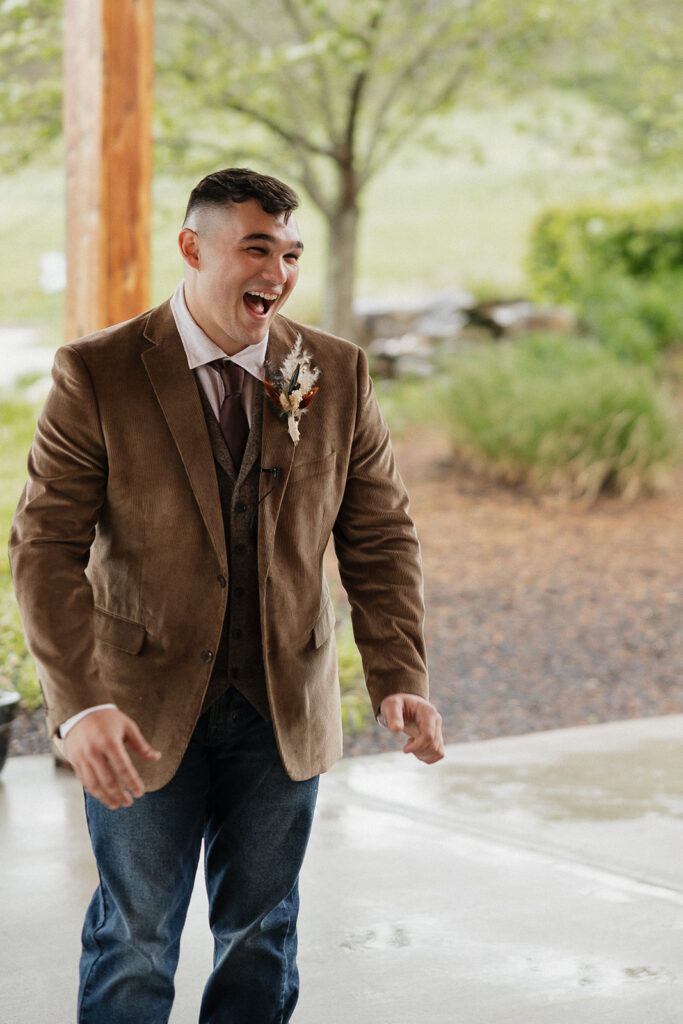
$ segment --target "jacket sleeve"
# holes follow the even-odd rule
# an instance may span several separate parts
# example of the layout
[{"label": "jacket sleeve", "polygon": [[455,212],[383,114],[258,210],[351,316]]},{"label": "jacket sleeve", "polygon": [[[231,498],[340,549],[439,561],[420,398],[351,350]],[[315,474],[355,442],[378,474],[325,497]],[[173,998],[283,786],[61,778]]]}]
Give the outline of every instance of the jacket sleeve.
[{"label": "jacket sleeve", "polygon": [[52,732],[56,732],[59,724],[85,708],[111,701],[99,677],[94,656],[93,595],[85,572],[106,492],[107,460],[96,399],[88,372],[78,352],[65,346],[56,353],[53,371],[53,386],[39,419],[28,462],[29,476],[12,523],[9,548],[13,580],[28,646],[36,661]]},{"label": "jacket sleeve", "polygon": [[344,494],[333,532],[341,579],[350,600],[354,636],[362,658],[367,685],[375,712],[386,695],[405,691],[428,698],[428,682],[424,638],[424,608],[421,557],[416,532],[408,511],[408,496],[395,464],[388,428],[382,417],[374,393],[364,352],[359,348],[357,368],[357,414]]}]

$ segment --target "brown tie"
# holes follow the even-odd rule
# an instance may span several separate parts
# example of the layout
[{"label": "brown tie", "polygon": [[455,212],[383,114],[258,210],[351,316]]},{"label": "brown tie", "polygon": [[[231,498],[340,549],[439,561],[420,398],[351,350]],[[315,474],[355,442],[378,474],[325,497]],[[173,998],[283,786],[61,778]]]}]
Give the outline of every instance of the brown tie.
[{"label": "brown tie", "polygon": [[249,432],[249,425],[246,413],[242,403],[242,389],[245,372],[243,368],[230,361],[219,360],[213,364],[220,373],[225,389],[225,397],[220,408],[219,417],[220,426],[236,468],[240,468]]}]

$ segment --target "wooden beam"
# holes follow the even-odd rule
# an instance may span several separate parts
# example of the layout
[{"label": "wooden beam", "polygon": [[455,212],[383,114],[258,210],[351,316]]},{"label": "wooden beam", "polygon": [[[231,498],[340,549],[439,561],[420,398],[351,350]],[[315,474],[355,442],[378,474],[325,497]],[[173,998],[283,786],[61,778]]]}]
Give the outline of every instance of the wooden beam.
[{"label": "wooden beam", "polygon": [[65,77],[64,117],[67,152],[67,258],[66,335],[67,341],[136,315],[149,305],[152,150],[153,56],[154,0],[66,0]]}]

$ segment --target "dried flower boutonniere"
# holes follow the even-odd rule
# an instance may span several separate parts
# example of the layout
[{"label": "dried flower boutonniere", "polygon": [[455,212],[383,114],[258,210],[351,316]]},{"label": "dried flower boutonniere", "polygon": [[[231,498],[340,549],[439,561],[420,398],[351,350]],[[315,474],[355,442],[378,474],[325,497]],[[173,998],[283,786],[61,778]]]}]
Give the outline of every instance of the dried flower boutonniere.
[{"label": "dried flower boutonniere", "polygon": [[283,362],[279,370],[269,373],[264,382],[264,386],[271,402],[278,412],[287,416],[289,433],[295,447],[300,439],[299,420],[303,412],[310,404],[318,390],[315,383],[319,376],[319,369],[311,367],[310,357],[302,348],[301,336],[298,335],[293,349]]}]

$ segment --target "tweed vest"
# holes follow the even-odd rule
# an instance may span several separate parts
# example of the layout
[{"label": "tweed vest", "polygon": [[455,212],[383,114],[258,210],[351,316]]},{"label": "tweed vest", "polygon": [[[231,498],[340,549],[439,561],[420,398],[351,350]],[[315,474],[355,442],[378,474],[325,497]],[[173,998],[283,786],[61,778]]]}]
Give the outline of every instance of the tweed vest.
[{"label": "tweed vest", "polygon": [[240,470],[237,474],[219,424],[202,388],[198,383],[213,452],[223,516],[229,573],[229,589],[227,609],[218,651],[215,656],[214,667],[202,708],[203,712],[231,686],[238,690],[267,721],[271,719],[268,701],[262,652],[259,600],[257,545],[258,500],[262,427],[263,388],[260,384],[255,390],[252,423]]}]

